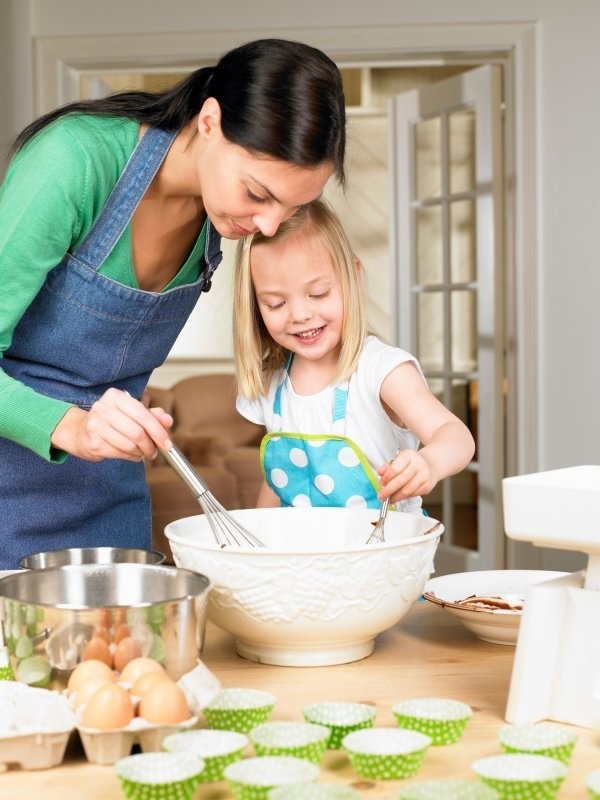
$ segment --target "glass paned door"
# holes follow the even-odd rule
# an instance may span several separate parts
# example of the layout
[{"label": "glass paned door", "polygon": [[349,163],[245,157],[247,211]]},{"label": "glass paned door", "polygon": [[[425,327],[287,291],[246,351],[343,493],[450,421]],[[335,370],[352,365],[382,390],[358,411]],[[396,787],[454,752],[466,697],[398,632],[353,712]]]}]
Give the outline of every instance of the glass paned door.
[{"label": "glass paned door", "polygon": [[504,352],[502,266],[503,261],[501,67],[488,65],[398,96],[390,100],[390,153],[392,168],[392,278],[396,344],[417,355],[433,393],[471,428],[478,447],[473,461],[462,474],[444,481],[423,503],[431,515],[444,521],[446,531],[435,562],[438,574],[471,569],[497,568],[503,565],[503,534],[501,508],[501,480],[504,475],[504,415],[503,400]]}]

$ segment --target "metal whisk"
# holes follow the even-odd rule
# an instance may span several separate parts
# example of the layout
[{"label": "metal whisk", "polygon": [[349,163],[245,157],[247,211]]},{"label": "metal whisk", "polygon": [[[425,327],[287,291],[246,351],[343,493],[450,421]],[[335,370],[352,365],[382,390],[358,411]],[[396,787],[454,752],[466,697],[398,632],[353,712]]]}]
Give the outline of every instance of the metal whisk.
[{"label": "metal whisk", "polygon": [[182,479],[198,502],[206,515],[216,542],[220,547],[249,545],[253,547],[265,547],[264,543],[255,536],[234,519],[210,491],[208,487],[179,449],[174,445],[168,450],[160,451],[167,461]]},{"label": "metal whisk", "polygon": [[377,543],[381,543],[385,541],[384,534],[384,525],[389,505],[389,496],[382,503],[378,520],[374,526],[365,544]]}]

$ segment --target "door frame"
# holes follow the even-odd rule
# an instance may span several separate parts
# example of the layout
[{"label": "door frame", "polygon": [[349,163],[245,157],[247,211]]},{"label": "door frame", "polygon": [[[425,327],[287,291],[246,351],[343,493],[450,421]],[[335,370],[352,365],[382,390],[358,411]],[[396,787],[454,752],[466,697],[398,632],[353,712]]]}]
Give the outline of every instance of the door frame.
[{"label": "door frame", "polygon": [[[506,193],[507,214],[506,237],[507,339],[506,366],[509,384],[518,388],[511,393],[507,409],[507,475],[537,472],[540,464],[539,391],[539,323],[538,180],[537,153],[539,149],[537,67],[539,22],[477,24],[370,26],[353,27],[287,28],[268,30],[268,36],[303,41],[327,52],[341,66],[440,65],[450,63],[503,63],[506,77]],[[213,63],[222,53],[257,36],[257,31],[224,30],[130,35],[94,35],[34,38],[34,103],[36,116],[78,97],[80,76],[97,72],[140,70],[163,72]],[[541,557],[533,548],[506,540],[507,566],[536,568]]]}]

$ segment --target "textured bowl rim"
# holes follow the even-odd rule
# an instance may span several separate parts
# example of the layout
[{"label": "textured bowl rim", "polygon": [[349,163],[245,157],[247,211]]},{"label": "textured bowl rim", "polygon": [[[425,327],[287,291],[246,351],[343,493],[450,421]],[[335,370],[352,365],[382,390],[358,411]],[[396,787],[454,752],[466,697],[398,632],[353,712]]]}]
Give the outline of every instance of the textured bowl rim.
[{"label": "textured bowl rim", "polygon": [[[399,541],[357,545],[350,547],[340,548],[302,550],[298,551],[290,550],[277,550],[270,547],[266,548],[239,547],[222,549],[216,542],[201,542],[192,538],[175,534],[169,529],[181,520],[176,520],[165,526],[165,534],[170,542],[190,547],[195,550],[226,554],[228,556],[259,559],[266,556],[307,557],[347,554],[380,552],[384,550],[392,550],[401,549],[407,546],[439,539],[446,529],[441,521],[428,517],[422,517],[430,523],[429,527],[440,525],[430,533],[421,534]],[[376,516],[377,510],[373,509],[373,516]]]}]

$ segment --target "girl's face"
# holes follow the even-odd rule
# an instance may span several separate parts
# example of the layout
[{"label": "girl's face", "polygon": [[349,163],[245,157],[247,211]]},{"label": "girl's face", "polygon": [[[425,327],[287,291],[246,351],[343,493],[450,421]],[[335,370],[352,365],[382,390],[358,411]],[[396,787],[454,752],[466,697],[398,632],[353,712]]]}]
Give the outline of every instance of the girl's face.
[{"label": "girl's face", "polygon": [[280,345],[300,357],[314,361],[326,360],[335,365],[340,354],[344,315],[342,290],[329,252],[316,231],[290,234],[273,242],[262,242],[251,248],[251,275],[259,310],[270,336]]},{"label": "girl's face", "polygon": [[333,172],[333,165],[329,162],[313,167],[302,167],[289,162],[254,153],[227,140],[221,132],[219,106],[214,99],[208,98],[199,116],[200,147],[197,163],[198,176],[204,209],[219,233],[225,238],[236,239],[259,231],[266,236],[273,236],[280,224],[291,217],[299,207],[319,197],[326,182]]}]

